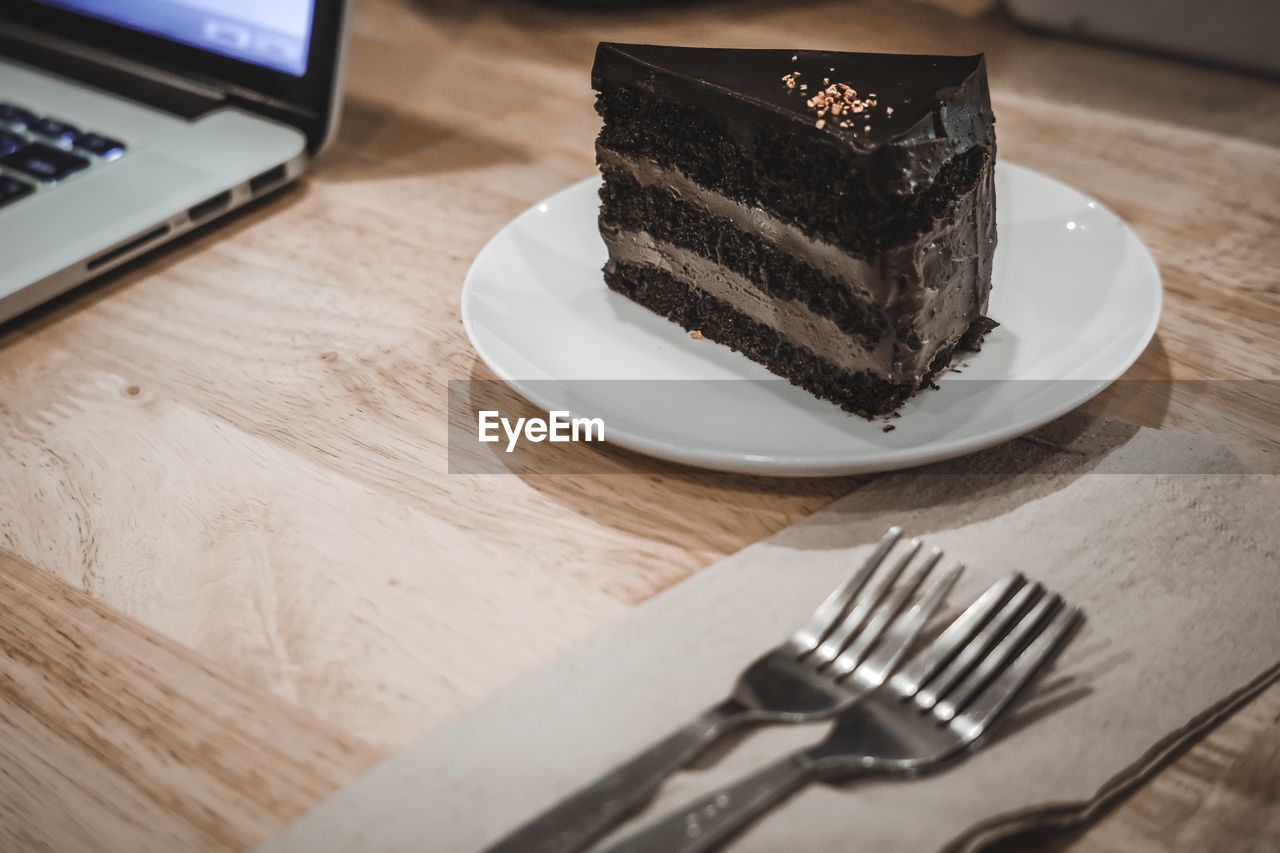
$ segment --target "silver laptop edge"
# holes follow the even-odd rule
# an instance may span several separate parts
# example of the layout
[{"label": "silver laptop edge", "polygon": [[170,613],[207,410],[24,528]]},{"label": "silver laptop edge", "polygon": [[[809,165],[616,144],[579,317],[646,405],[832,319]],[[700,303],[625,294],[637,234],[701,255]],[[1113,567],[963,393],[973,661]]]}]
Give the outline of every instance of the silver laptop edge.
[{"label": "silver laptop edge", "polygon": [[[62,147],[92,164],[61,181],[46,185],[0,160],[0,174],[34,187],[34,192],[0,208],[0,322],[6,322],[51,299],[294,182],[307,168],[313,155],[333,139],[341,103],[349,4],[340,4],[335,55],[310,60],[332,63],[332,80],[321,130],[308,132],[279,118],[286,111],[272,109],[270,93],[250,92],[229,83],[226,87],[119,56],[118,67],[185,92],[221,96],[222,104],[195,117],[183,117],[26,61],[11,60],[0,49],[0,103],[14,104],[124,143],[124,154],[110,161],[95,157],[69,143]],[[0,129],[31,144],[50,142],[20,125],[0,124]]]}]

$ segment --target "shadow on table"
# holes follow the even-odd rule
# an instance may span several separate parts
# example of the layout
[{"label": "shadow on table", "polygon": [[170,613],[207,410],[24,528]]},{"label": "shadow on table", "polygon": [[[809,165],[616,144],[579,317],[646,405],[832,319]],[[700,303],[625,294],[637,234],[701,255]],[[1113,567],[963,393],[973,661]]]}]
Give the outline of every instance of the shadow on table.
[{"label": "shadow on table", "polygon": [[318,157],[314,179],[321,182],[341,182],[400,178],[415,175],[421,176],[485,167],[506,162],[524,162],[530,159],[527,152],[480,133],[473,127],[450,125],[401,109],[393,108],[351,94],[345,99],[341,124],[332,148]]}]

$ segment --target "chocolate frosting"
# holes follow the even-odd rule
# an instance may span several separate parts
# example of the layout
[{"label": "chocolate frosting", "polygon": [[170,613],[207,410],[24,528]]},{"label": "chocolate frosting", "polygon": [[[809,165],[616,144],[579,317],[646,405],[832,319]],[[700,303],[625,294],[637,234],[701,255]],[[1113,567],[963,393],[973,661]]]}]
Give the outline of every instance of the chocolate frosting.
[{"label": "chocolate frosting", "polygon": [[[851,168],[866,173],[869,185],[884,192],[909,193],[930,180],[945,161],[976,145],[992,146],[994,138],[983,56],[910,55],[796,50],[703,48],[603,43],[598,48],[592,74],[595,87],[628,86],[713,109],[728,119],[725,126],[745,135],[809,133],[814,141],[844,148]],[[805,103],[826,86],[823,79],[852,86],[862,97],[875,96],[877,106],[853,117],[849,128],[828,116],[819,128],[817,111]],[[788,88],[782,77],[798,71],[795,88]]]}]

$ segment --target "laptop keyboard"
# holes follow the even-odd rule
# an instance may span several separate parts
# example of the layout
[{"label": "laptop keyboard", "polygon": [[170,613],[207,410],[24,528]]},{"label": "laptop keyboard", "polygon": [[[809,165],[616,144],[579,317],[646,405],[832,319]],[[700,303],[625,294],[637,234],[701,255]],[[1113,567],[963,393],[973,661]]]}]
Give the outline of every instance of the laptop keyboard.
[{"label": "laptop keyboard", "polygon": [[124,142],[93,132],[83,131],[77,126],[59,118],[44,116],[16,104],[0,102],[0,208],[34,194],[37,189],[57,185],[69,178],[92,167],[118,159],[127,150]]}]

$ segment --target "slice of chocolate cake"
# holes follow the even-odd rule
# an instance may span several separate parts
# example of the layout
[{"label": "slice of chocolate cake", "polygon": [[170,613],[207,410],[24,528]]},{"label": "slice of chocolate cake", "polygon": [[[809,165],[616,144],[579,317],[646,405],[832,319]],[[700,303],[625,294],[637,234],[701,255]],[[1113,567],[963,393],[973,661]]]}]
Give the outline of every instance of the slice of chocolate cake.
[{"label": "slice of chocolate cake", "polygon": [[995,244],[993,119],[982,57],[921,56],[802,51],[706,49],[601,43],[592,74],[603,124],[596,155],[604,180],[600,225],[610,256],[604,272],[608,287],[706,337],[729,346],[812,393],[865,416],[892,412],[947,365],[956,348],[975,347],[992,324],[985,316]]}]

